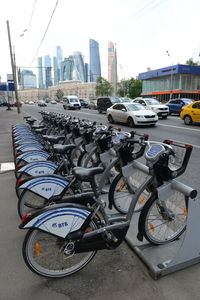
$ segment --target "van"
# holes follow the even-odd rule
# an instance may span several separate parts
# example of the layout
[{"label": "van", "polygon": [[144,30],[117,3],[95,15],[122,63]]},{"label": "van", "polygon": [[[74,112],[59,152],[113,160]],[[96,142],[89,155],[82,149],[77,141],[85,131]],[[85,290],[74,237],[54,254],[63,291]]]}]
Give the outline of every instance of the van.
[{"label": "van", "polygon": [[119,97],[114,97],[108,96],[106,97],[99,97],[97,100],[97,109],[99,113],[105,112],[108,110],[106,109],[112,106],[112,105],[116,103],[120,103],[121,102]]},{"label": "van", "polygon": [[81,107],[81,104],[79,98],[77,96],[73,96],[73,95],[71,96],[63,96],[63,108],[66,109],[79,109],[80,111]]}]

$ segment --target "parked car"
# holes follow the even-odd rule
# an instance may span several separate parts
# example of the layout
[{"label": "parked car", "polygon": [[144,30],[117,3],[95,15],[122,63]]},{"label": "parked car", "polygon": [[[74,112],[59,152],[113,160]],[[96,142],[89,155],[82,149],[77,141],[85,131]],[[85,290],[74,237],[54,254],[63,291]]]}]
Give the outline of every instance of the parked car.
[{"label": "parked car", "polygon": [[38,106],[45,107],[43,106],[47,106],[46,102],[44,100],[40,100],[38,103]]},{"label": "parked car", "polygon": [[186,106],[194,102],[193,101],[192,99],[182,98],[177,98],[169,100],[166,104],[169,108],[169,115],[173,113],[180,114],[181,110],[183,106]]},{"label": "parked car", "polygon": [[109,108],[107,110],[107,117],[109,122],[112,123],[117,122],[124,123],[128,124],[128,126],[132,127],[136,125],[154,125],[158,122],[158,117],[156,113],[151,110],[147,109],[142,105],[137,103],[121,103],[119,104],[115,104]]},{"label": "parked car", "polygon": [[53,100],[52,99],[50,103],[53,104],[57,104],[57,101]]},{"label": "parked car", "polygon": [[156,114],[157,112],[158,117],[164,118],[168,118],[167,117],[169,113],[169,107],[165,105],[160,103],[157,99],[151,98],[140,98],[140,97],[132,100],[133,103],[137,103],[141,104],[147,108],[154,111]]},{"label": "parked car", "polygon": [[129,103],[133,100],[131,98],[125,97],[120,97],[121,102],[123,103],[127,102]]},{"label": "parked car", "polygon": [[66,109],[79,109],[80,111],[81,107],[81,104],[79,98],[76,96],[70,95],[72,96],[63,96],[63,108]]},{"label": "parked car", "polygon": [[89,103],[88,104],[88,108],[91,109],[97,109],[97,100],[95,99],[91,99]]},{"label": "parked car", "polygon": [[90,99],[80,99],[81,107],[86,108],[88,108],[88,104],[90,103]]},{"label": "parked car", "polygon": [[1,103],[0,101],[0,106],[7,106],[7,102],[2,101]]},{"label": "parked car", "polygon": [[34,102],[32,101],[27,102],[31,105],[34,105]]},{"label": "parked car", "polygon": [[112,97],[109,96],[105,97],[99,97],[97,100],[97,108],[99,113],[106,112],[108,108],[112,106],[113,104],[117,103],[121,103],[120,98],[118,97]]},{"label": "parked car", "polygon": [[200,101],[196,101],[186,106],[183,106],[181,110],[180,117],[184,122],[186,125],[190,125],[194,122],[200,122]]},{"label": "parked car", "polygon": [[[19,106],[21,107],[22,106],[22,102],[20,100],[19,102]],[[15,101],[13,106],[17,107],[17,101],[16,103]]]}]

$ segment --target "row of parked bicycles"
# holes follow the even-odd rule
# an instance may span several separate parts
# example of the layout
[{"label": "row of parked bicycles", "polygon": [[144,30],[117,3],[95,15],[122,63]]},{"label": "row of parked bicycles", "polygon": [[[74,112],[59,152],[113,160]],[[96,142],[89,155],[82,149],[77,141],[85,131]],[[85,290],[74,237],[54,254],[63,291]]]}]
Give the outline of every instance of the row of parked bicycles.
[{"label": "row of parked bicycles", "polygon": [[39,275],[47,277],[62,277],[70,275],[85,267],[92,259],[98,250],[105,249],[115,249],[124,241],[132,218],[137,216],[138,232],[137,237],[139,241],[145,240],[154,245],[160,245],[171,242],[179,238],[186,228],[188,202],[190,197],[196,197],[196,191],[174,179],[185,172],[192,150],[192,145],[185,145],[169,140],[161,142],[149,140],[149,136],[145,134],[141,135],[134,131],[128,132],[101,124],[71,117],[42,111],[42,118],[40,122],[29,116],[25,116],[26,124],[17,124],[12,127],[13,150],[15,165],[17,205],[18,213],[22,220],[19,229],[28,229],[23,244],[23,254],[24,260],[29,269]]}]

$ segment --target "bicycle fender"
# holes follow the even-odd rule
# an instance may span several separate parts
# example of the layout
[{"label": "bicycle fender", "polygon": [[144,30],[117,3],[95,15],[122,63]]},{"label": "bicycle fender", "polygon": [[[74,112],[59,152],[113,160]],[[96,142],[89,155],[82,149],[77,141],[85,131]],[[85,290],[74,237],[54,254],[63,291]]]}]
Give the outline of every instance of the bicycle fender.
[{"label": "bicycle fender", "polygon": [[59,178],[54,177],[50,176],[44,176],[46,177],[41,176],[36,178],[30,179],[25,182],[20,186],[18,187],[21,189],[26,189],[35,193],[45,198],[46,199],[50,199],[51,197],[60,195],[63,191],[69,184],[70,183],[66,181]]},{"label": "bicycle fender", "polygon": [[23,139],[19,139],[14,142],[14,145],[18,145],[18,146],[30,143],[32,144],[33,142],[34,144],[37,143],[38,144],[39,143],[37,139],[35,138],[36,139],[30,138],[25,138]]},{"label": "bicycle fender", "polygon": [[22,152],[36,150],[42,150],[44,147],[42,145],[34,143],[30,144],[24,144],[17,147],[15,149],[16,152]]},{"label": "bicycle fender", "polygon": [[91,218],[92,211],[81,205],[75,205],[71,204],[67,205],[65,204],[64,206],[58,205],[52,206],[49,208],[43,209],[42,212],[37,212],[30,217],[28,217],[24,224],[20,224],[19,229],[25,229],[36,228],[40,230],[44,231],[62,238],[64,238],[70,233],[80,230],[82,226],[87,219],[87,218]]},{"label": "bicycle fender", "polygon": [[54,164],[56,163],[46,161],[43,161],[39,162],[33,162],[26,165],[20,168],[17,172],[18,173],[25,173],[33,177],[35,176],[48,174],[52,174],[58,169],[58,165]]},{"label": "bicycle fender", "polygon": [[23,160],[29,163],[31,162],[38,161],[43,161],[48,159],[50,155],[49,153],[42,151],[31,151],[27,152],[20,154],[17,158],[18,161]]}]

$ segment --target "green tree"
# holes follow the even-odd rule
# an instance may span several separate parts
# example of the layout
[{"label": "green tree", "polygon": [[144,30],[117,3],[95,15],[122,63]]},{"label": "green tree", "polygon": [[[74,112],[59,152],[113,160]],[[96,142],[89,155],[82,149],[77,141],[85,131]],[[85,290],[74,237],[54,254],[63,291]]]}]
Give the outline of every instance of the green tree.
[{"label": "green tree", "polygon": [[107,96],[112,95],[112,93],[113,89],[111,84],[104,78],[102,77],[98,77],[96,81],[96,86],[95,90],[96,96]]},{"label": "green tree", "polygon": [[198,65],[198,62],[194,62],[193,59],[194,58],[189,58],[186,62],[187,65],[196,66]]},{"label": "green tree", "polygon": [[128,80],[124,80],[124,79],[120,81],[118,91],[119,96],[124,97],[126,96],[132,98],[132,99],[137,97],[141,95],[142,89],[142,81],[132,78]]},{"label": "green tree", "polygon": [[63,99],[62,98],[64,95],[63,91],[60,89],[59,88],[56,92],[56,95],[55,95],[59,101]]},{"label": "green tree", "polygon": [[129,81],[129,88],[128,86],[129,92],[129,97],[133,99],[140,96],[142,92],[142,81],[137,79],[131,78]]},{"label": "green tree", "polygon": [[124,97],[128,96],[128,92],[129,80],[122,79],[118,84],[118,88],[117,93],[120,97]]}]

